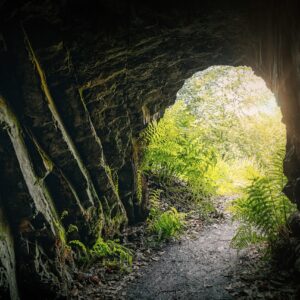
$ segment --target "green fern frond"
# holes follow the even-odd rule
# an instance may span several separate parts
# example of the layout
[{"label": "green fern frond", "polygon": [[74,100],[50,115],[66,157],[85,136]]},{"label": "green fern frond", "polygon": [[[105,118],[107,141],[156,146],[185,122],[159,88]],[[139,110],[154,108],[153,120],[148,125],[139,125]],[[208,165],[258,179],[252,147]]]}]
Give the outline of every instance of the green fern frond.
[{"label": "green fern frond", "polygon": [[239,221],[241,224],[232,242],[232,245],[239,248],[249,245],[252,241],[267,240],[271,245],[275,239],[276,239],[281,228],[284,227],[289,216],[296,208],[282,192],[282,190],[286,182],[286,179],[283,173],[282,163],[284,155],[284,148],[280,147],[274,155],[274,160],[270,168],[266,171],[266,175],[252,179],[251,184],[244,189],[244,197],[238,199],[233,203],[232,210],[234,219]]},{"label": "green fern frond", "polygon": [[248,247],[248,246],[266,241],[266,238],[262,236],[258,233],[252,228],[248,225],[241,225],[238,229],[231,241],[230,246],[233,248],[240,249]]}]

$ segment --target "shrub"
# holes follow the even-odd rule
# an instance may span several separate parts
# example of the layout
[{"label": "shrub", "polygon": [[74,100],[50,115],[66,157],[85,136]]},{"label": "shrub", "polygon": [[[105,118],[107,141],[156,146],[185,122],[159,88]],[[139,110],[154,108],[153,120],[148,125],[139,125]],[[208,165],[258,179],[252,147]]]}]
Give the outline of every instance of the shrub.
[{"label": "shrub", "polygon": [[177,211],[176,208],[172,207],[166,211],[163,212],[160,207],[159,202],[160,195],[162,191],[160,190],[150,190],[149,200],[151,204],[151,208],[148,220],[148,229],[157,236],[157,238],[159,241],[168,239],[172,237],[177,237],[181,233],[184,228],[185,222],[185,214]]},{"label": "shrub", "polygon": [[279,233],[286,232],[285,228],[287,220],[290,215],[296,208],[283,193],[282,190],[286,182],[286,179],[283,173],[282,167],[282,163],[284,152],[284,148],[282,147],[275,153],[273,162],[271,166],[265,174],[252,179],[251,183],[244,189],[244,195],[240,198],[235,200],[231,209],[233,213],[233,218],[241,223],[232,241],[232,246],[236,248],[243,248],[252,243],[267,241],[271,247],[276,240]]},{"label": "shrub", "polygon": [[131,250],[130,250],[126,247],[118,243],[118,241],[109,240],[105,241],[100,237],[99,237],[96,242],[92,248],[91,253],[94,258],[102,258],[105,265],[110,266],[115,266],[121,269],[126,269],[127,267],[131,267],[133,258],[133,254]]},{"label": "shrub", "polygon": [[178,237],[178,236],[183,229],[185,224],[184,220],[185,216],[183,213],[179,213],[173,206],[172,208],[155,216],[152,220],[151,217],[149,223],[149,228],[151,232],[155,233],[157,236],[158,240],[163,240],[168,239],[172,237]]},{"label": "shrub", "polygon": [[90,265],[93,261],[101,260],[102,264],[107,267],[112,268],[116,268],[121,270],[125,270],[131,267],[133,258],[133,254],[131,250],[126,247],[122,245],[117,241],[110,240],[104,241],[100,236],[91,249],[87,248],[81,241],[77,240],[73,240],[69,242],[69,244],[75,252],[77,261],[83,265]]}]

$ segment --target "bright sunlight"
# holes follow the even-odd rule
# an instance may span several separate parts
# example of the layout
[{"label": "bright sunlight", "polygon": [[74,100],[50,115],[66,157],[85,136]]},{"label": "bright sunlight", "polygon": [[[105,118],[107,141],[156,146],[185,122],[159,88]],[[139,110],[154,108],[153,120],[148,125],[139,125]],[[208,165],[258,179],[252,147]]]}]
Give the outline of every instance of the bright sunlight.
[{"label": "bright sunlight", "polygon": [[154,122],[149,124],[142,136],[145,142],[144,159],[141,169],[151,176],[156,176],[160,182],[180,181],[185,185],[187,190],[192,191],[194,201],[198,203],[202,209],[212,209],[212,205],[207,205],[214,196],[230,196],[234,198],[230,208],[234,219],[240,220],[240,227],[231,244],[238,248],[263,240],[272,241],[278,233],[280,227],[284,225],[289,214],[293,211],[294,207],[281,192],[286,180],[282,171],[282,161],[285,149],[285,129],[281,121],[281,113],[274,96],[261,78],[257,77],[250,67],[214,66],[197,73],[187,80],[177,95],[177,100],[173,106],[167,109],[164,116],[158,123]]}]

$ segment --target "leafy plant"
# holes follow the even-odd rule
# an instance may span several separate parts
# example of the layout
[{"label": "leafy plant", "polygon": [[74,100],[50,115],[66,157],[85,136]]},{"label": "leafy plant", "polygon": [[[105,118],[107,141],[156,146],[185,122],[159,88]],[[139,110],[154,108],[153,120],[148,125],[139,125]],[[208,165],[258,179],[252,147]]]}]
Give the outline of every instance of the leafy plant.
[{"label": "leafy plant", "polygon": [[238,248],[245,247],[252,243],[260,242],[263,240],[268,242],[271,247],[273,243],[277,238],[279,233],[285,232],[284,227],[289,216],[296,208],[283,193],[282,190],[286,182],[286,179],[283,173],[282,167],[282,163],[284,152],[284,148],[280,147],[274,155],[274,160],[271,166],[266,172],[266,174],[252,179],[251,183],[244,189],[244,195],[233,203],[232,210],[234,219],[239,221],[241,224],[232,241],[232,246]]},{"label": "leafy plant", "polygon": [[157,236],[157,238],[159,241],[168,239],[172,237],[177,237],[181,233],[184,228],[185,224],[185,213],[179,213],[176,208],[172,207],[166,211],[162,211],[159,205],[159,198],[162,190],[150,190],[150,198],[151,208],[148,220],[148,229]]},{"label": "leafy plant", "polygon": [[175,177],[187,183],[191,188],[196,189],[200,193],[204,195],[214,194],[215,189],[214,180],[210,178],[209,173],[216,163],[217,159],[214,149],[206,140],[202,139],[202,128],[195,125],[195,117],[191,115],[183,101],[177,101],[172,108],[166,112],[164,118],[157,122],[151,122],[142,134],[141,139],[145,142],[144,159],[141,168],[144,172],[151,172],[158,176],[160,181],[165,182]]},{"label": "leafy plant", "polygon": [[110,240],[104,241],[100,236],[91,249],[85,246],[81,241],[77,240],[70,240],[69,244],[75,253],[78,262],[84,265],[89,265],[93,262],[97,260],[101,260],[103,265],[110,268],[116,268],[122,270],[126,270],[131,267],[133,258],[133,254],[131,250],[126,247],[122,245],[117,241]]},{"label": "leafy plant", "polygon": [[78,232],[79,230],[77,226],[73,224],[70,224],[67,231],[67,234],[70,234],[74,232]]},{"label": "leafy plant", "polygon": [[78,240],[72,240],[68,242],[69,247],[71,247],[75,259],[79,264],[83,265],[89,262],[91,258],[90,254],[90,250],[85,246],[85,244]]},{"label": "leafy plant", "polygon": [[[164,117],[158,122],[154,121],[148,125],[141,137],[144,142],[144,159],[140,168],[142,172],[154,174],[159,182],[174,182],[174,178],[184,184],[188,190],[193,192],[193,201],[199,202],[200,215],[205,215],[205,211],[212,210],[210,198],[215,195],[234,195],[239,197],[235,202],[232,209],[235,218],[241,222],[241,226],[232,242],[234,247],[241,247],[253,242],[258,242],[265,240],[271,243],[277,236],[294,207],[281,192],[286,180],[283,175],[282,166],[285,138],[285,129],[282,123],[280,110],[276,105],[276,100],[262,79],[256,76],[250,68],[246,67],[215,66],[195,74],[186,81],[182,89],[178,92],[176,104],[166,110]],[[160,212],[159,205],[152,203],[149,221],[153,232],[163,232],[162,228],[169,228],[177,215],[174,210],[167,213]]]},{"label": "leafy plant", "polygon": [[242,249],[248,247],[249,245],[261,243],[266,241],[266,238],[257,232],[256,228],[248,224],[243,224],[238,227],[238,228],[234,236],[231,241],[231,247],[238,249]]},{"label": "leafy plant", "polygon": [[94,258],[101,258],[104,260],[104,264],[106,265],[118,267],[118,268],[123,269],[129,267],[131,267],[133,258],[133,254],[131,250],[120,244],[116,241],[110,240],[104,241],[100,236],[92,248],[91,253]]},{"label": "leafy plant", "polygon": [[179,213],[173,206],[172,208],[160,214],[156,214],[154,218],[150,216],[149,225],[149,230],[157,235],[158,240],[163,240],[168,239],[172,237],[177,237],[181,233],[183,229],[185,224],[184,220],[185,216],[183,213]]}]

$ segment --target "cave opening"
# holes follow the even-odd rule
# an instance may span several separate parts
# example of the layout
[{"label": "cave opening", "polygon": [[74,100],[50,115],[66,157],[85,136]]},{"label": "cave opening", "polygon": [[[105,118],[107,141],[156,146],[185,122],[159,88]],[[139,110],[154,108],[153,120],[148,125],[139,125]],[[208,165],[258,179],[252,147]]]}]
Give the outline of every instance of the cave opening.
[{"label": "cave opening", "polygon": [[[0,7],[0,230],[0,298],[25,299],[81,298],[88,299],[108,298],[143,299],[227,299],[226,288],[238,299],[245,297],[286,299],[294,297],[293,278],[300,279],[300,203],[299,50],[299,4],[294,1],[256,1],[249,3],[213,1],[196,2],[93,0],[87,5],[81,1],[1,1]],[[250,272],[257,283],[240,288],[229,277],[239,262],[235,249],[254,244],[274,245],[278,237],[284,237],[279,253],[283,254],[277,261],[292,270],[287,277],[280,272],[262,270],[258,276]],[[263,78],[276,96],[280,109],[262,81],[255,84],[245,75],[253,71]],[[245,100],[243,105],[231,90],[242,90]],[[130,287],[126,278],[140,277],[144,277]],[[250,253],[246,258],[258,267],[258,260]],[[165,116],[158,121],[154,121],[163,111]],[[230,222],[232,215],[237,221],[233,227]],[[222,84],[230,88],[216,91]],[[285,127],[280,123],[281,111]],[[141,266],[149,264],[144,273]],[[248,269],[240,268],[240,275]],[[238,261],[229,263],[234,256]]]},{"label": "cave opening", "polygon": [[[261,268],[263,258],[272,257],[289,269],[294,258],[287,260],[287,242],[290,236],[290,217],[297,211],[295,206],[283,192],[287,182],[283,169],[283,161],[286,154],[286,128],[282,121],[282,113],[274,94],[270,91],[263,79],[255,74],[252,68],[245,66],[216,65],[196,73],[186,80],[177,94],[175,103],[167,108],[160,120],[144,118],[148,125],[140,137],[143,148],[143,158],[137,172],[138,186],[142,186],[142,174],[147,178],[150,211],[146,224],[152,242],[161,243],[176,239],[180,236],[180,245],[169,246],[165,259],[151,267],[146,276],[127,291],[134,299],[142,298],[149,286],[153,287],[150,292],[150,298],[164,290],[191,295],[191,299],[197,295],[209,295],[209,299],[229,299],[233,298],[240,299],[244,294],[266,297],[275,273],[270,260]],[[265,288],[261,289],[246,276],[238,274],[252,274],[252,279],[261,276]],[[270,294],[285,298],[288,294],[276,286]],[[292,272],[288,271],[285,284],[292,286]],[[189,287],[178,292],[178,287],[184,284]],[[227,277],[231,283],[226,286]]]},{"label": "cave opening", "polygon": [[241,66],[235,67],[223,65],[217,65],[196,73],[186,81],[177,94],[176,103],[166,109],[163,117],[158,121],[152,121],[141,135],[145,142],[144,158],[140,169],[150,177],[150,201],[152,206],[149,217],[152,229],[161,238],[176,236],[183,224],[182,219],[195,209],[201,218],[206,219],[215,214],[219,209],[221,214],[230,212],[231,217],[240,223],[231,242],[232,248],[244,248],[257,243],[273,243],[277,235],[295,209],[282,191],[286,183],[282,165],[285,153],[286,136],[280,109],[273,94],[267,87],[263,79],[255,75],[251,67]]}]

